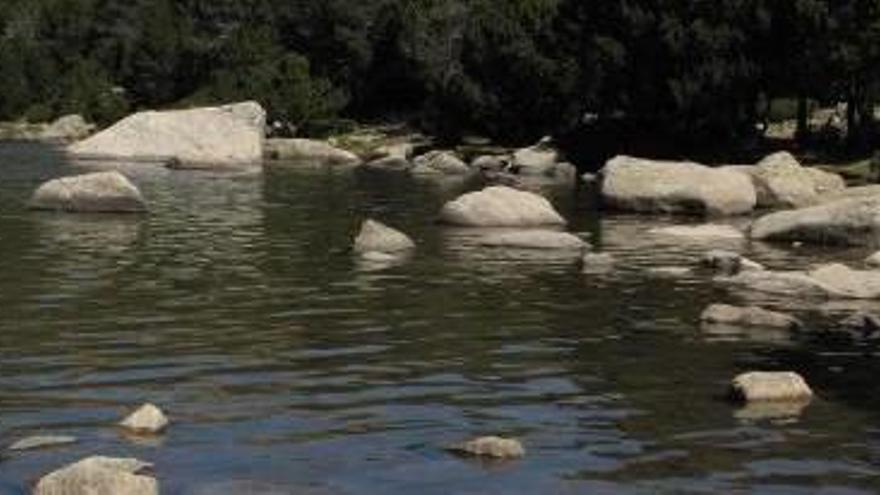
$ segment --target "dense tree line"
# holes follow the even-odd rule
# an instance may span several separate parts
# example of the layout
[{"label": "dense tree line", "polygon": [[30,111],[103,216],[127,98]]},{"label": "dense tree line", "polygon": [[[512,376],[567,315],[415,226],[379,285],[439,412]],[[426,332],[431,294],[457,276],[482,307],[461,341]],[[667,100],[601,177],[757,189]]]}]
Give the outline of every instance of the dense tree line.
[{"label": "dense tree line", "polygon": [[0,119],[46,119],[63,113],[78,112],[105,123],[139,107],[164,107],[252,98],[268,107],[271,118],[302,129],[333,118],[405,118],[438,135],[452,139],[471,132],[510,141],[527,141],[544,134],[572,135],[588,125],[616,126],[682,142],[728,141],[748,138],[767,117],[769,102],[781,97],[798,101],[801,130],[805,130],[808,102],[849,102],[847,116],[853,138],[870,136],[880,62],[880,0],[147,0],[0,0]]}]

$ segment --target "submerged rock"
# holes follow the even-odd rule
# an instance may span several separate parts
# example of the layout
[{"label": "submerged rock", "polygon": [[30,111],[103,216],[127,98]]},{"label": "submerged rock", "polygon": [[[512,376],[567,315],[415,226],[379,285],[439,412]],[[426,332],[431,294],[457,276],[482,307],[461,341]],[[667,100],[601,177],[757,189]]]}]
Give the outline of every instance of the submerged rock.
[{"label": "submerged rock", "polygon": [[58,435],[46,435],[44,436],[34,436],[25,438],[17,441],[8,447],[8,450],[13,451],[23,451],[72,444],[77,442],[77,438],[72,436]]},{"label": "submerged rock", "polygon": [[361,159],[353,153],[333,146],[323,141],[304,139],[267,139],[265,146],[265,153],[266,157],[277,160],[287,160],[307,162],[321,165],[340,166],[354,166],[361,163]]},{"label": "submerged rock", "polygon": [[553,225],[566,225],[565,221],[546,198],[536,194],[503,186],[492,186],[475,193],[468,193],[445,205],[440,214],[441,220],[449,224],[476,227],[535,227]]},{"label": "submerged rock", "polygon": [[159,491],[158,483],[155,478],[141,473],[151,468],[152,465],[133,458],[114,458],[95,456],[80,461],[51,473],[40,479],[33,491],[33,495],[158,495]]},{"label": "submerged rock", "polygon": [[246,102],[231,105],[168,111],[149,111],[136,113],[91,137],[68,147],[68,152],[76,157],[92,159],[174,162],[182,167],[203,167],[207,168],[258,164],[262,162],[266,112],[257,102]]},{"label": "submerged rock", "polygon": [[523,249],[548,249],[582,251],[590,246],[584,240],[570,233],[546,230],[527,230],[523,231],[491,233],[484,236],[479,240],[480,244],[485,246],[518,248]]},{"label": "submerged rock", "polygon": [[756,190],[748,176],[731,170],[716,169],[690,162],[671,162],[647,160],[624,156],[618,156],[607,163],[603,170],[602,195],[605,202],[609,207],[625,211],[648,213],[675,213],[709,215],[736,215],[752,212],[757,202]]},{"label": "submerged rock", "polygon": [[744,307],[739,307],[723,304],[713,304],[704,311],[701,316],[701,322],[708,324],[720,324],[738,326],[750,326],[774,328],[798,329],[802,327],[802,323],[795,317],[754,306]]},{"label": "submerged rock", "polygon": [[165,430],[169,425],[169,421],[161,409],[152,404],[148,403],[142,406],[136,411],[123,420],[119,425],[137,434],[158,434]]},{"label": "submerged rock", "polygon": [[880,330],[880,316],[871,313],[863,312],[856,312],[840,322],[840,327],[849,332],[863,338],[875,338]]},{"label": "submerged rock", "polygon": [[615,258],[610,254],[606,253],[587,253],[582,258],[582,273],[597,273],[606,272],[612,269],[616,262]]},{"label": "submerged rock", "polygon": [[29,205],[31,209],[76,212],[134,213],[146,211],[147,207],[139,190],[124,176],[118,172],[110,171],[55,179],[41,185],[32,196]]},{"label": "submerged rock", "polygon": [[399,156],[388,156],[376,159],[366,162],[361,166],[367,169],[374,170],[398,172],[404,172],[409,170],[414,166],[407,159]]},{"label": "submerged rock", "polygon": [[870,197],[861,199],[845,199],[807,208],[773,213],[762,217],[752,224],[749,234],[753,239],[771,241],[791,242],[795,241],[829,245],[880,245],[880,197]]},{"label": "submerged rock", "polygon": [[745,238],[744,234],[734,227],[728,225],[706,224],[695,226],[675,226],[652,229],[649,233],[657,235],[664,235],[695,239],[719,239],[742,240]]},{"label": "submerged rock", "polygon": [[731,395],[735,399],[747,402],[774,401],[809,401],[814,394],[805,381],[799,374],[792,372],[750,372],[738,376],[731,382]]},{"label": "submerged rock", "polygon": [[368,219],[363,223],[360,231],[354,242],[354,251],[363,255],[369,253],[379,253],[392,254],[410,250],[416,247],[414,242],[405,234],[399,231],[374,220]]},{"label": "submerged rock", "polygon": [[450,451],[463,455],[469,456],[486,457],[497,459],[513,459],[520,458],[525,456],[525,449],[519,441],[514,439],[509,439],[493,436],[479,438],[449,447]]}]

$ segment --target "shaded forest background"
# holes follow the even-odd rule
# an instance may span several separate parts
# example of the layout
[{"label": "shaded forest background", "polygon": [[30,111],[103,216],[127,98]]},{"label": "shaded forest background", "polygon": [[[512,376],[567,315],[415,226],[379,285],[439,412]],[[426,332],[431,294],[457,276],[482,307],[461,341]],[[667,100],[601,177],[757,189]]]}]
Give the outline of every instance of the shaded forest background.
[{"label": "shaded forest background", "polygon": [[874,109],[880,65],[880,0],[123,0],[0,0],[0,119],[46,120],[65,113],[80,113],[104,125],[136,109],[255,99],[267,106],[271,119],[309,135],[344,126],[346,121],[404,120],[448,141],[476,133],[507,143],[525,143],[550,133],[576,143],[592,132],[621,147],[641,145],[673,149],[736,146],[752,142],[774,112],[773,101],[787,101],[804,140],[810,106],[846,102],[847,150],[874,147]]}]

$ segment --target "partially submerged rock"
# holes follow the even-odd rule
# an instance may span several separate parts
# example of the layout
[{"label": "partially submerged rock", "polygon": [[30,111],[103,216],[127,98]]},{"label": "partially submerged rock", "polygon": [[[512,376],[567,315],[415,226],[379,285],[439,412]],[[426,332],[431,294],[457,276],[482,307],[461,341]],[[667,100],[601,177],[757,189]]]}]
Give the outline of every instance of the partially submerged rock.
[{"label": "partially submerged rock", "polygon": [[720,280],[756,291],[784,295],[802,297],[821,297],[851,299],[880,299],[880,272],[873,270],[866,271],[854,270],[842,264],[826,264],[807,271],[753,271],[743,272],[733,277],[722,278]]},{"label": "partially submerged rock", "polygon": [[765,270],[764,266],[745,257],[738,253],[724,250],[711,250],[703,255],[701,259],[701,265],[707,268],[729,275],[735,275],[744,270]]},{"label": "partially submerged rock", "polygon": [[415,243],[405,234],[399,231],[374,220],[368,219],[363,224],[359,233],[354,242],[354,251],[360,254],[375,253],[381,253],[390,254],[404,252],[415,248]]},{"label": "partially submerged rock", "polygon": [[771,241],[791,242],[796,241],[827,245],[880,245],[880,197],[868,197],[860,199],[845,199],[802,209],[772,213],[762,217],[753,223],[750,230],[750,235],[753,239]]},{"label": "partially submerged rock", "polygon": [[449,447],[450,451],[467,456],[486,457],[496,459],[513,459],[520,458],[525,456],[525,449],[519,441],[495,436],[490,436],[479,438]]},{"label": "partially submerged rock", "polygon": [[689,226],[674,226],[651,229],[650,233],[656,235],[663,235],[680,237],[694,239],[716,239],[743,240],[745,237],[741,231],[730,225],[706,224],[705,225]]},{"label": "partially submerged rock", "polygon": [[29,205],[31,209],[79,212],[134,213],[147,211],[145,202],[139,190],[124,175],[114,171],[108,171],[55,179],[42,184],[32,195]]},{"label": "partially submerged rock", "polygon": [[33,495],[158,495],[159,488],[157,479],[142,473],[152,468],[151,464],[132,458],[114,458],[95,456],[80,461],[51,473],[39,480],[33,491]]},{"label": "partially submerged rock", "polygon": [[320,165],[341,166],[353,166],[361,163],[361,159],[353,153],[333,146],[326,142],[322,141],[306,139],[268,139],[265,144],[265,157],[277,160],[287,160],[312,163]]},{"label": "partially submerged rock", "polygon": [[372,170],[399,172],[404,172],[409,170],[413,167],[412,163],[405,158],[398,156],[386,156],[386,157],[375,159],[362,164],[362,167]]},{"label": "partially submerged rock", "polygon": [[157,434],[162,432],[168,427],[169,421],[163,411],[153,404],[147,403],[142,406],[136,411],[120,422],[120,426],[136,434]]},{"label": "partially submerged rock", "polygon": [[433,151],[417,157],[413,161],[413,166],[411,173],[417,175],[466,175],[471,173],[470,167],[451,152],[443,151]]},{"label": "partially submerged rock", "polygon": [[868,266],[874,268],[880,268],[880,252],[877,252],[866,258],[865,263]]},{"label": "partially submerged rock", "polygon": [[750,372],[738,376],[731,382],[731,395],[735,399],[747,402],[774,401],[809,401],[814,394],[805,381],[799,374],[792,372]]},{"label": "partially submerged rock", "polygon": [[21,451],[38,449],[72,444],[77,442],[77,438],[72,436],[60,435],[41,435],[28,437],[17,441],[7,448],[11,451]]},{"label": "partially submerged rock", "polygon": [[603,170],[602,196],[606,204],[612,208],[625,211],[647,213],[675,213],[705,215],[737,215],[752,212],[757,202],[756,191],[749,177],[735,171],[713,168],[690,162],[653,161],[624,156],[618,156],[607,163]]},{"label": "partially submerged rock", "polygon": [[701,321],[706,324],[719,324],[735,326],[749,326],[774,328],[797,329],[802,327],[802,323],[796,318],[789,315],[768,310],[756,306],[740,307],[723,304],[712,304],[701,314]]},{"label": "partially submerged rock", "polygon": [[492,186],[478,192],[468,193],[446,204],[440,213],[440,217],[443,222],[455,225],[477,227],[535,227],[553,225],[561,226],[567,224],[562,216],[556,211],[548,200],[540,195],[503,186]]},{"label": "partially submerged rock", "polygon": [[202,167],[207,168],[258,164],[262,162],[266,112],[257,102],[246,102],[231,105],[167,111],[149,111],[136,113],[91,137],[68,147],[68,152],[75,157],[87,159],[172,162],[182,167]]},{"label": "partially submerged rock", "polygon": [[580,252],[590,246],[584,240],[570,233],[548,230],[526,230],[522,231],[491,233],[484,236],[479,240],[480,245],[495,247],[505,247],[523,249],[568,250]]},{"label": "partially submerged rock", "polygon": [[558,152],[552,146],[549,138],[545,138],[535,145],[530,147],[520,149],[514,152],[511,158],[511,170],[517,174],[524,175],[553,176],[554,172],[560,157]]},{"label": "partially submerged rock", "polygon": [[474,159],[471,163],[471,167],[482,172],[500,172],[508,166],[509,157],[497,155],[483,155]]},{"label": "partially submerged rock", "polygon": [[95,125],[88,122],[80,114],[73,114],[60,117],[51,123],[46,125],[43,129],[40,136],[41,140],[53,141],[70,142],[86,138],[94,131]]},{"label": "partially submerged rock", "polygon": [[875,336],[880,330],[880,317],[875,314],[860,311],[847,317],[847,318],[840,322],[840,327],[849,332],[857,335],[863,338]]}]

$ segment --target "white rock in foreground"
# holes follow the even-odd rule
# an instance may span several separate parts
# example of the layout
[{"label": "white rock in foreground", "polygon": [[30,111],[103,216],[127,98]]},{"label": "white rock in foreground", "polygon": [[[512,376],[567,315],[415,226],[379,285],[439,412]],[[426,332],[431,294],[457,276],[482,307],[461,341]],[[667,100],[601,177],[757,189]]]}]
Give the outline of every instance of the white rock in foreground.
[{"label": "white rock in foreground", "polygon": [[525,450],[521,443],[514,439],[508,439],[495,436],[488,436],[479,438],[452,446],[448,449],[459,454],[481,457],[487,457],[497,459],[511,459],[520,458],[525,456]]},{"label": "white rock in foreground", "polygon": [[47,475],[39,481],[33,491],[33,495],[159,495],[158,481],[154,478],[140,473],[152,467],[152,465],[132,458],[113,458],[95,456],[77,462]]},{"label": "white rock in foreground", "polygon": [[141,433],[156,434],[161,432],[168,427],[169,421],[163,412],[153,404],[147,403],[142,406],[136,411],[123,420],[119,425],[135,433]]},{"label": "white rock in foreground", "polygon": [[718,169],[690,162],[674,162],[646,160],[625,156],[619,156],[609,161],[603,169],[602,196],[607,206],[624,211],[651,213],[676,213],[710,215],[737,215],[752,212],[757,202],[757,195],[751,179],[744,174],[732,170]]},{"label": "white rock in foreground", "polygon": [[372,253],[396,253],[413,249],[416,247],[414,242],[405,234],[399,231],[374,220],[368,219],[363,224],[359,233],[354,242],[354,251],[361,254]]},{"label": "white rock in foreground", "polygon": [[125,213],[143,212],[147,209],[140,191],[124,176],[118,172],[100,172],[51,180],[40,186],[32,196],[29,205],[31,209],[46,210],[55,210],[73,212],[102,212]]},{"label": "white rock in foreground", "polygon": [[95,159],[119,159],[139,161],[174,161],[183,166],[213,167],[257,164],[262,162],[266,111],[256,102],[246,102],[226,106],[197,108],[185,110],[139,112],[124,119],[93,136],[68,147],[68,152],[76,157]]},{"label": "white rock in foreground", "polygon": [[361,159],[353,153],[333,146],[323,141],[304,139],[268,139],[265,144],[265,153],[268,158],[279,160],[287,160],[334,166],[354,166],[361,163]]},{"label": "white rock in foreground", "polygon": [[478,192],[468,193],[445,205],[440,214],[441,220],[449,224],[476,227],[535,227],[553,225],[561,226],[566,224],[564,218],[556,211],[548,200],[540,195],[503,186],[492,186]]},{"label": "white rock in foreground", "polygon": [[77,441],[76,437],[61,435],[53,435],[49,436],[34,436],[25,438],[17,441],[8,447],[8,450],[13,451],[20,451],[37,449],[56,446],[73,444]]},{"label": "white rock in foreground", "polygon": [[652,229],[650,233],[656,235],[663,235],[680,237],[694,239],[718,239],[743,240],[745,237],[743,233],[734,227],[727,225],[706,224],[695,226],[675,226]]},{"label": "white rock in foreground", "polygon": [[582,251],[589,246],[584,240],[570,233],[546,230],[527,230],[523,231],[491,233],[484,236],[478,241],[481,245],[493,247],[506,247],[524,249],[546,249]]},{"label": "white rock in foreground", "polygon": [[708,324],[721,324],[738,326],[795,329],[801,328],[802,324],[798,319],[789,315],[768,310],[755,306],[739,307],[723,304],[712,304],[701,314],[701,321]]},{"label": "white rock in foreground", "polygon": [[734,398],[747,402],[764,401],[806,401],[811,399],[814,394],[806,382],[799,374],[792,372],[750,372],[738,376],[731,382],[731,391]]}]

